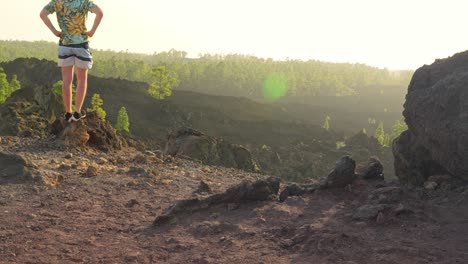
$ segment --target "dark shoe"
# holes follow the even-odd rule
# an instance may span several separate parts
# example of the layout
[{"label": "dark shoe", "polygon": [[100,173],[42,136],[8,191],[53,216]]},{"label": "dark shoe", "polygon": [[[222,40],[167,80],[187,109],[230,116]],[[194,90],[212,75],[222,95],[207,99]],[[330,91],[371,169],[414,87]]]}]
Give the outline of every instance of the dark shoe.
[{"label": "dark shoe", "polygon": [[79,113],[75,111],[72,116],[71,119],[73,121],[80,121],[78,120],[82,119],[86,117],[86,112],[82,110],[80,113]]},{"label": "dark shoe", "polygon": [[65,112],[64,118],[66,122],[71,122],[72,118],[73,115],[71,113],[67,112],[66,114]]}]

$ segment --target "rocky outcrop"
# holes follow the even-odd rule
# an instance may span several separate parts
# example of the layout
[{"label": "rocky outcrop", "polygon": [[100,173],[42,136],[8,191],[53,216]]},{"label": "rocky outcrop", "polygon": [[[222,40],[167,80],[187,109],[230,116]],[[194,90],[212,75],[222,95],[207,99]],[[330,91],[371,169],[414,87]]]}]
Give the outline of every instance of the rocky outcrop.
[{"label": "rocky outcrop", "polygon": [[78,147],[89,146],[104,151],[110,151],[122,148],[125,144],[118,135],[110,123],[101,119],[96,113],[92,112],[87,114],[87,117],[77,122],[68,123],[62,118],[56,120],[51,127],[51,133],[57,136],[57,138],[63,142],[65,146]]},{"label": "rocky outcrop", "polygon": [[196,198],[178,201],[161,215],[156,218],[153,224],[159,226],[177,221],[177,217],[183,214],[189,214],[197,211],[204,210],[212,206],[222,204],[237,204],[255,201],[259,201],[276,200],[280,185],[280,182],[278,178],[269,178],[265,180],[260,180],[253,182],[246,180],[237,185],[230,188],[223,193],[216,194],[203,198]]},{"label": "rocky outcrop", "polygon": [[395,158],[395,166],[396,174],[402,182],[421,185],[432,175],[439,174],[448,174],[467,181],[468,177],[468,91],[468,52],[463,52],[447,59],[437,61],[429,66],[425,65],[416,71],[409,86],[403,113],[409,129],[393,142],[393,151]]},{"label": "rocky outcrop", "polygon": [[[49,122],[54,120],[63,113],[63,104],[61,98],[53,93],[52,89],[53,83],[60,79],[60,69],[56,67],[53,63],[43,60],[29,58],[27,59],[19,59],[3,64],[5,71],[8,75],[16,74],[21,84],[21,89],[15,92],[9,97],[5,103],[0,105],[0,135],[18,136],[38,136],[44,138],[48,136],[48,128]],[[30,71],[33,67],[34,71]]]},{"label": "rocky outcrop", "polygon": [[0,152],[0,184],[13,183],[23,183],[28,181],[32,179],[31,167],[24,158],[18,155],[6,152]]},{"label": "rocky outcrop", "polygon": [[8,100],[8,101],[0,106],[0,135],[44,138],[47,136],[48,120],[43,117],[43,112],[37,104],[33,102],[21,102]]},{"label": "rocky outcrop", "polygon": [[259,171],[258,167],[251,154],[248,150],[241,146],[229,143],[223,140],[208,136],[200,132],[190,128],[182,128],[170,133],[167,137],[167,141],[165,147],[164,154],[174,156],[187,156],[201,161],[206,164],[243,169],[247,171]]}]

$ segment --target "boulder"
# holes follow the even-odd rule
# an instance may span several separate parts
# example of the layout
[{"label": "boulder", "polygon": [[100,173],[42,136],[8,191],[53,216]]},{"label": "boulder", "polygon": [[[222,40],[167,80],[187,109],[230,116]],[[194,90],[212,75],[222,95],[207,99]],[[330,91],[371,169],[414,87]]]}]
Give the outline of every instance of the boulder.
[{"label": "boulder", "polygon": [[384,169],[383,165],[380,160],[376,157],[371,157],[367,162],[359,163],[356,167],[356,175],[363,178],[364,179],[369,180],[374,179],[383,180],[384,178],[383,169]]},{"label": "boulder", "polygon": [[355,171],[356,163],[351,157],[346,155],[342,157],[336,162],[335,167],[326,178],[325,183],[326,187],[331,188],[341,188],[346,186],[352,183],[356,178]]},{"label": "boulder", "polygon": [[185,156],[199,160],[205,164],[236,168],[245,170],[259,172],[258,166],[248,150],[241,146],[229,143],[223,140],[208,136],[201,132],[190,128],[181,128],[170,133],[167,137],[167,141],[165,146],[164,155],[179,156]]},{"label": "boulder", "polygon": [[384,204],[370,205],[372,204],[367,204],[358,208],[352,217],[355,220],[367,220],[376,219],[379,214],[387,209],[391,208],[391,206]]},{"label": "boulder", "polygon": [[372,191],[368,198],[372,202],[380,204],[384,203],[385,204],[389,204],[399,202],[402,198],[404,193],[402,189],[400,187],[396,186],[388,186],[390,187],[386,187],[375,189],[377,190]]},{"label": "boulder", "polygon": [[0,152],[0,184],[15,183],[23,183],[28,181],[32,179],[31,169],[27,162],[24,158],[19,155],[14,154],[6,152]]},{"label": "boulder", "polygon": [[443,60],[438,60],[431,65],[425,65],[416,71],[409,86],[403,113],[409,129],[393,142],[393,152],[395,156],[395,164],[396,174],[402,182],[422,185],[430,175],[441,175],[448,174],[466,181],[468,180],[468,88],[468,51]]},{"label": "boulder", "polygon": [[102,120],[95,112],[89,112],[86,117],[78,122],[74,122],[68,123],[62,118],[57,119],[51,126],[51,133],[57,136],[58,139],[62,141],[66,146],[77,147],[89,146],[104,151],[109,151],[121,149],[125,145],[116,131],[108,121]]}]

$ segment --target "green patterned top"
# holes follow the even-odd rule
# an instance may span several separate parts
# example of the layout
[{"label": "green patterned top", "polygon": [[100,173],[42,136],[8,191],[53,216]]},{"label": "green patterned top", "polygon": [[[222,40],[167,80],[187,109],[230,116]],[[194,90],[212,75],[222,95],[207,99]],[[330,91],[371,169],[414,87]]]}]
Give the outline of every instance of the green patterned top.
[{"label": "green patterned top", "polygon": [[52,13],[56,12],[58,21],[60,28],[63,33],[60,39],[63,45],[80,44],[88,41],[88,37],[83,33],[87,32],[86,26],[86,22],[88,13],[96,6],[91,0],[52,0],[43,8],[52,14]]}]

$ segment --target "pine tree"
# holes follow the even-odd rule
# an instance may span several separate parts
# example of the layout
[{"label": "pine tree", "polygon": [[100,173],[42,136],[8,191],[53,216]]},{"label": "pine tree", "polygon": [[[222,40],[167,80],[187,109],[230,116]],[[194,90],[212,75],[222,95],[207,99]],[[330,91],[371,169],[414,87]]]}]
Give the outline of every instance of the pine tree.
[{"label": "pine tree", "polygon": [[178,82],[175,72],[168,70],[163,66],[160,66],[152,70],[152,78],[153,80],[148,89],[148,93],[153,97],[159,100],[163,100],[167,97],[172,95],[172,89]]},{"label": "pine tree", "polygon": [[4,103],[7,98],[9,95],[10,86],[7,80],[7,76],[4,71],[4,69],[0,67],[0,103]]},{"label": "pine tree", "polygon": [[116,122],[115,129],[118,131],[124,131],[129,132],[129,126],[130,126],[129,122],[129,118],[125,107],[121,107],[121,108],[118,113],[117,124]]},{"label": "pine tree", "polygon": [[383,121],[382,123],[381,121],[375,132],[374,136],[383,147],[385,143],[385,133],[383,125]]},{"label": "pine tree", "polygon": [[99,94],[93,94],[91,101],[92,108],[88,108],[88,111],[92,112],[96,112],[104,121],[105,119],[107,114],[101,106],[103,105],[103,101],[100,96]]},{"label": "pine tree", "polygon": [[330,128],[330,123],[329,125],[330,117],[327,115],[325,119],[324,124],[321,126],[328,131]]}]

